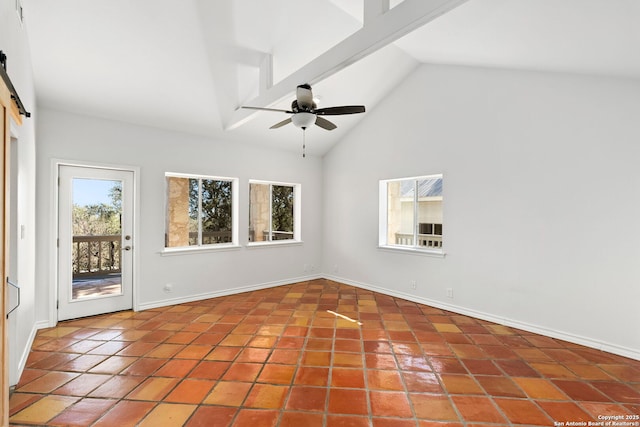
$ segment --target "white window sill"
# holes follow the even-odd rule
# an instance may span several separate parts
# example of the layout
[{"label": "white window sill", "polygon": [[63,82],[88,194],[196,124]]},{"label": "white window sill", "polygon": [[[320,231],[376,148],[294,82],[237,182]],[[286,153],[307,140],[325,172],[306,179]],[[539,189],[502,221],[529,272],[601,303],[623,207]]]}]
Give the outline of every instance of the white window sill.
[{"label": "white window sill", "polygon": [[415,247],[401,246],[379,245],[377,249],[393,252],[410,253],[408,254],[427,256],[440,258],[444,258],[446,254],[443,250],[433,250],[417,248]]},{"label": "white window sill", "polygon": [[281,240],[279,241],[252,242],[247,243],[246,247],[250,249],[253,248],[263,248],[267,247],[286,246],[298,246],[303,244],[303,242],[299,240]]},{"label": "white window sill", "polygon": [[160,255],[165,256],[183,255],[201,253],[215,252],[236,250],[241,249],[241,245],[231,244],[216,244],[214,245],[196,246],[186,247],[168,248],[164,248],[160,253]]}]

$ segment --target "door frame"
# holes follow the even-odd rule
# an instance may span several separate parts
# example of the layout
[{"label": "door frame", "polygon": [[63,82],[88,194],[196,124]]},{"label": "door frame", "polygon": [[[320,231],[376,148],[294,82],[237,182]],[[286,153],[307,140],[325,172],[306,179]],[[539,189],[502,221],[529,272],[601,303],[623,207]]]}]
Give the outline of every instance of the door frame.
[{"label": "door frame", "polygon": [[[128,165],[100,163],[88,161],[84,161],[57,159],[51,159],[51,181],[52,187],[50,203],[52,214],[50,218],[50,247],[49,266],[50,276],[49,327],[56,326],[58,321],[58,310],[57,306],[59,285],[58,280],[58,246],[59,232],[58,228],[59,214],[59,166],[68,166],[129,171],[133,173],[133,198],[134,202],[132,222],[134,241],[138,243],[140,210],[139,183],[140,167]],[[136,250],[132,251],[132,270],[133,311],[139,311],[139,275],[138,260],[139,244],[136,243]]]}]

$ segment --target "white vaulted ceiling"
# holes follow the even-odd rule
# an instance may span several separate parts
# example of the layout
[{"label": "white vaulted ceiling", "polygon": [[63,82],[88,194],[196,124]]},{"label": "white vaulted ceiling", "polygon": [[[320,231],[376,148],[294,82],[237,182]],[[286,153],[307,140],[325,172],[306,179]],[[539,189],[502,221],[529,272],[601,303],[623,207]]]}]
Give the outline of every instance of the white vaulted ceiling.
[{"label": "white vaulted ceiling", "polygon": [[[332,68],[331,60],[320,56],[363,28],[363,0],[90,0],[25,0],[25,26],[30,40],[37,97],[41,106],[172,130],[212,136],[265,147],[297,151],[300,147],[300,130],[291,125],[273,131],[267,128],[286,117],[283,113],[261,112],[240,117],[237,108],[256,100],[261,88],[260,66],[271,56],[274,85],[302,69],[300,76],[308,76],[322,107],[362,103],[370,110],[420,63],[453,64],[640,78],[640,2],[636,0],[469,0],[421,27],[348,65],[346,61],[324,76],[321,67]],[[329,132],[316,127],[307,132],[308,152],[323,156],[363,115],[332,117],[339,129]],[[288,92],[263,98],[271,107],[287,108],[294,97],[295,83]],[[408,7],[415,0],[390,1],[390,7]],[[446,0],[420,0],[425,3],[442,3]],[[378,5],[383,0],[364,0]]]}]

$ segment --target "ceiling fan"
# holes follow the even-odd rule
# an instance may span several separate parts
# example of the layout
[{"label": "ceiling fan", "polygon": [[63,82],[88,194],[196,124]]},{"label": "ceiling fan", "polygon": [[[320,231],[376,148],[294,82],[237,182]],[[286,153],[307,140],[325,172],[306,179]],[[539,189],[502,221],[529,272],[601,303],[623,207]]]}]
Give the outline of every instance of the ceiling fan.
[{"label": "ceiling fan", "polygon": [[305,146],[304,139],[304,131],[310,126],[314,124],[326,130],[332,130],[336,128],[336,125],[322,116],[355,114],[365,112],[365,106],[359,105],[318,108],[313,98],[312,87],[308,84],[303,84],[296,87],[296,98],[291,105],[291,110],[287,110],[261,107],[244,106],[241,108],[267,111],[280,112],[292,115],[290,117],[277,123],[269,128],[274,130],[292,122],[295,126],[303,129],[303,157],[305,156],[304,151]]}]

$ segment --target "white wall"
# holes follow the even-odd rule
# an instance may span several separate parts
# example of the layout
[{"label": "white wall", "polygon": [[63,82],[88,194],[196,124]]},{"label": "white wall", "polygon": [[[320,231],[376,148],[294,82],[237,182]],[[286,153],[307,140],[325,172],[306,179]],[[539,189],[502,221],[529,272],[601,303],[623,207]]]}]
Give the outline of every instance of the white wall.
[{"label": "white wall", "polygon": [[[52,317],[50,306],[56,289],[53,262],[55,230],[51,230],[51,214],[55,209],[52,159],[139,167],[140,220],[138,233],[134,238],[137,264],[139,307],[146,308],[258,287],[294,282],[317,275],[321,262],[321,199],[322,195],[321,160],[311,156],[303,158],[297,153],[268,151],[259,147],[259,142],[254,146],[165,131],[50,110],[41,109],[38,121],[38,201],[39,207],[38,226],[39,234],[37,278],[41,319]],[[239,231],[242,248],[233,250],[166,256],[160,254],[164,247],[165,217],[165,172],[213,175],[239,178],[240,195]],[[255,248],[247,248],[248,230],[248,197],[249,179],[270,180],[302,184],[302,245]],[[173,284],[173,293],[167,294],[162,290],[167,283]],[[316,266],[315,271],[305,271],[304,264]]]},{"label": "white wall", "polygon": [[[637,164],[640,157],[640,81],[573,75],[423,65],[411,76],[324,158],[324,269],[330,276],[351,283],[600,348],[640,359],[640,169]],[[378,180],[444,173],[444,259],[378,250]],[[453,288],[453,300],[446,297],[446,288]],[[417,290],[410,289],[411,280],[417,280]]]},{"label": "white wall", "polygon": [[29,44],[26,30],[27,24],[23,27],[20,23],[15,8],[15,0],[0,0],[0,48],[7,56],[7,71],[24,105],[32,115],[31,119],[23,117],[23,126],[12,125],[11,130],[12,137],[17,141],[13,147],[18,153],[14,153],[17,170],[12,174],[17,182],[13,185],[18,194],[12,194],[12,211],[17,214],[12,229],[8,231],[17,236],[16,244],[10,255],[13,259],[10,264],[18,268],[9,272],[11,279],[21,286],[21,305],[9,318],[9,359],[10,384],[16,384],[23,368],[36,330],[35,301],[35,179],[36,172],[35,153],[35,119],[37,115],[31,66]]}]

